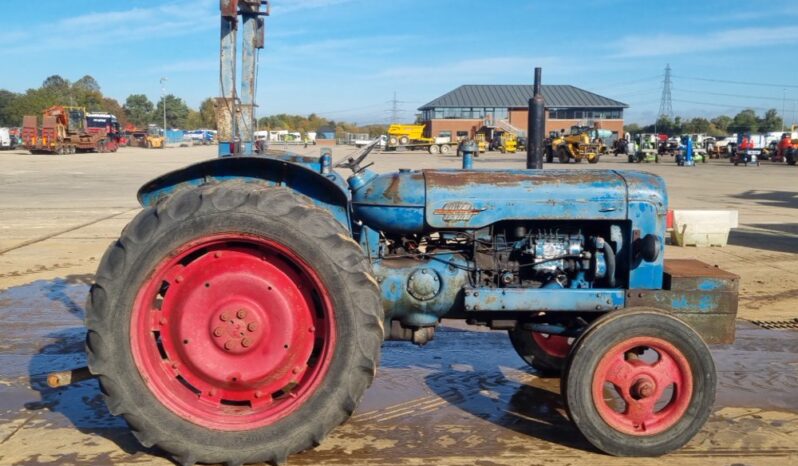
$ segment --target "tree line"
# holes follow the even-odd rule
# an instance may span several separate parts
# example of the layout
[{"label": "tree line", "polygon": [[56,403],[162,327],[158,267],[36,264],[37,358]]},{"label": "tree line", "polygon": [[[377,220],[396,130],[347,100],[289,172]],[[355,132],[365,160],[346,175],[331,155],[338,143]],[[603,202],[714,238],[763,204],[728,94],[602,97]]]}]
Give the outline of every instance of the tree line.
[{"label": "tree line", "polygon": [[[53,75],[44,80],[40,87],[29,89],[23,93],[16,93],[0,88],[0,127],[21,127],[23,116],[28,115],[41,116],[42,112],[53,105],[85,107],[89,112],[104,112],[116,115],[122,127],[146,128],[148,124],[163,125],[164,105],[166,106],[166,120],[168,128],[197,129],[216,129],[216,121],[214,99],[210,98],[205,99],[197,110],[190,108],[183,99],[171,94],[153,103],[145,94],[131,94],[122,105],[115,99],[103,95],[100,85],[92,76],[87,75],[73,82],[66,79],[59,75]],[[371,138],[386,133],[387,127],[383,125],[370,125],[360,126],[355,123],[338,122],[312,114],[307,116],[280,114],[261,118],[258,122],[259,129],[272,130],[289,130],[303,133],[316,132],[323,127],[335,127],[338,133],[368,133]]]},{"label": "tree line", "polygon": [[675,135],[695,133],[704,133],[712,136],[723,137],[735,133],[758,133],[777,132],[783,130],[783,119],[778,113],[776,109],[768,109],[761,118],[753,109],[746,109],[739,112],[733,117],[726,115],[720,115],[714,118],[710,119],[700,117],[684,120],[680,117],[671,118],[664,116],[659,117],[655,124],[643,126],[636,124],[629,124],[624,127],[625,131],[632,134],[643,133],[659,133],[671,136]]},{"label": "tree line", "polygon": [[216,123],[213,99],[209,98],[201,103],[199,110],[192,109],[180,98],[170,94],[154,104],[145,94],[134,94],[129,96],[124,104],[120,104],[117,100],[103,95],[99,83],[91,76],[87,75],[73,82],[54,74],[43,81],[41,87],[29,89],[23,93],[15,93],[5,89],[0,89],[0,127],[21,127],[23,116],[28,115],[41,116],[42,112],[48,108],[55,105],[84,107],[90,112],[107,112],[115,115],[123,127],[145,128],[149,124],[163,125],[164,105],[166,106],[166,116],[167,126],[171,128],[196,129],[204,128],[215,129]]}]

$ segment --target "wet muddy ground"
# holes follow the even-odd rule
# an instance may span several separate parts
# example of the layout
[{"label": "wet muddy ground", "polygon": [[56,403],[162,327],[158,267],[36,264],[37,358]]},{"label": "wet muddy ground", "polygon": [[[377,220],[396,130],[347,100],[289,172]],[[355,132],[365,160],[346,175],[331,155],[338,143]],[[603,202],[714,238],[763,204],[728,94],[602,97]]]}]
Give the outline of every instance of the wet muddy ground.
[{"label": "wet muddy ground", "polygon": [[[662,459],[614,459],[596,452],[567,420],[559,397],[559,379],[539,377],[516,356],[504,332],[469,330],[454,322],[442,327],[434,341],[422,349],[400,342],[385,342],[381,366],[376,381],[350,421],[336,430],[318,449],[290,457],[290,464],[721,464],[798,464],[798,330],[766,330],[740,320],[736,344],[713,349],[720,377],[715,413],[700,434],[683,449]],[[171,464],[156,450],[143,449],[129,433],[123,420],[111,416],[102,401],[98,385],[94,379],[56,390],[46,387],[45,374],[85,364],[83,315],[90,274],[51,280],[44,280],[0,291],[0,327],[4,332],[0,345],[0,464]]]}]

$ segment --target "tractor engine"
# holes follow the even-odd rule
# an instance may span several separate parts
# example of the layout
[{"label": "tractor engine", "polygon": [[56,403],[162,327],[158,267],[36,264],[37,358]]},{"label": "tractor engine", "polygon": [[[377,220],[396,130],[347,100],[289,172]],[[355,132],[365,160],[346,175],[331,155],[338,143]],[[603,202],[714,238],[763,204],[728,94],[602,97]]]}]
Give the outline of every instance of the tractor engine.
[{"label": "tractor engine", "polygon": [[475,260],[478,272],[475,282],[481,286],[506,287],[532,287],[589,288],[598,281],[607,277],[607,255],[615,256],[601,236],[587,236],[579,230],[568,232],[554,229],[543,229],[532,232],[527,227],[520,225],[509,227],[496,226],[492,228],[491,244],[479,238],[475,244]]}]

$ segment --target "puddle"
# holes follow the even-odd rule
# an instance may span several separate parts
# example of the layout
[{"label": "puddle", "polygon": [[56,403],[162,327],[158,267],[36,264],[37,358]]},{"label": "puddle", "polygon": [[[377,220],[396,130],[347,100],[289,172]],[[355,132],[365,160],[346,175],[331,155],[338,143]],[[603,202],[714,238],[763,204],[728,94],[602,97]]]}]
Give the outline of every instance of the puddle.
[{"label": "puddle", "polygon": [[[379,374],[350,421],[339,428],[317,449],[292,457],[292,464],[334,463],[348,464],[356,460],[395,463],[397,458],[462,457],[499,456],[508,461],[528,457],[531,451],[575,457],[593,451],[568,421],[559,395],[559,378],[540,378],[516,356],[505,333],[463,329],[444,326],[424,349],[400,342],[385,342]],[[102,401],[97,382],[92,380],[57,390],[47,388],[43,377],[49,372],[85,365],[83,315],[90,276],[74,276],[50,281],[40,281],[0,292],[0,328],[4,329],[0,345],[0,436],[7,436],[3,425],[14,426],[35,413],[43,429],[66,428],[105,437],[130,455],[141,454],[122,419],[111,416]],[[722,447],[724,436],[746,429],[769,434],[774,451],[779,451],[779,441],[794,449],[798,415],[798,332],[768,330],[740,321],[735,345],[713,348],[719,379],[715,416],[691,445],[714,450]],[[757,411],[785,413],[780,417],[751,415]]]}]

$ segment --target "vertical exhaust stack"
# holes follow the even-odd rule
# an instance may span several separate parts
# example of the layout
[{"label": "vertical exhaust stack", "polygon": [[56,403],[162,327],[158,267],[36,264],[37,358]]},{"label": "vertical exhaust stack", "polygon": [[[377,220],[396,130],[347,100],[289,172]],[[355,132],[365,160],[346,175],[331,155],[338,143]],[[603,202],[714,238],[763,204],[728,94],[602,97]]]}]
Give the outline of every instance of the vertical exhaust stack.
[{"label": "vertical exhaust stack", "polygon": [[545,101],[542,94],[541,87],[541,81],[542,69],[538,66],[535,70],[534,93],[533,97],[529,101],[529,105],[527,157],[527,169],[542,169],[544,148],[543,144],[545,128]]}]

